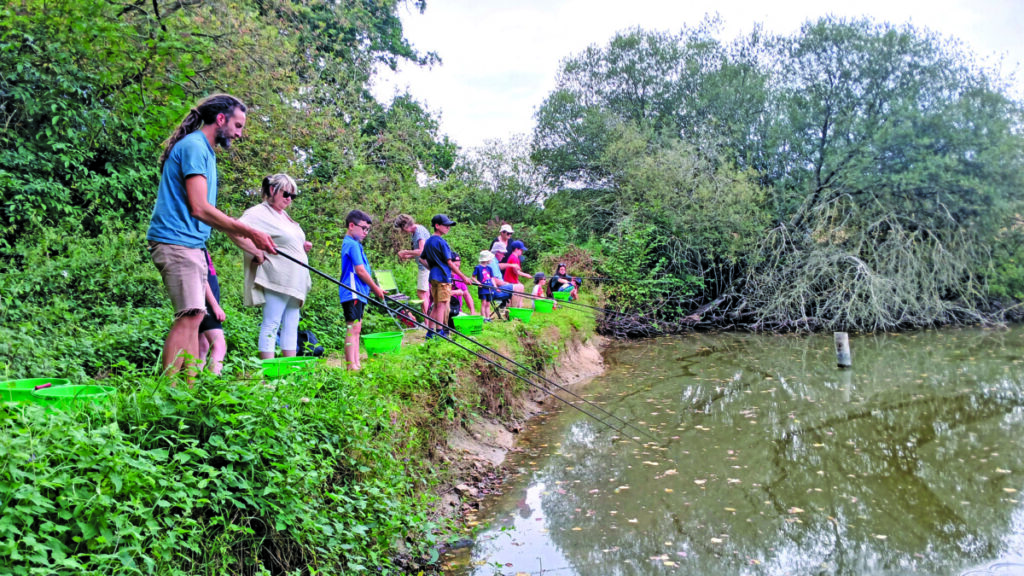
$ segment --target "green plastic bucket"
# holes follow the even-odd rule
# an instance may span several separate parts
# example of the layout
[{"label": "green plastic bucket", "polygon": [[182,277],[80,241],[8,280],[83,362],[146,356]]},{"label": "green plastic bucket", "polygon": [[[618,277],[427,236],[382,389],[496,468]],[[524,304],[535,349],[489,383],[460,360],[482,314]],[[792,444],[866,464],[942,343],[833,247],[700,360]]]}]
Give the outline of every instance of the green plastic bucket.
[{"label": "green plastic bucket", "polygon": [[483,332],[483,317],[474,315],[460,315],[452,317],[453,324],[456,330],[464,334],[478,334]]},{"label": "green plastic bucket", "polygon": [[265,359],[261,361],[264,377],[269,378],[280,378],[294,373],[311,371],[315,366],[317,358],[302,356],[303,357],[280,357],[269,359]]},{"label": "green plastic bucket", "polygon": [[368,355],[388,353],[393,353],[397,351],[401,348],[403,332],[381,332],[361,336],[362,343]]},{"label": "green plastic bucket", "polygon": [[109,403],[116,393],[116,388],[110,386],[90,385],[65,385],[36,390],[31,393],[33,401],[44,406],[62,409]]},{"label": "green plastic bucket", "polygon": [[509,316],[509,320],[517,319],[525,323],[529,322],[532,316],[533,310],[531,309],[510,307],[508,308]]},{"label": "green plastic bucket", "polygon": [[0,382],[0,402],[33,402],[32,393],[35,387],[48,384],[52,387],[65,386],[70,384],[69,379],[55,378],[31,378],[29,379],[22,379]]},{"label": "green plastic bucket", "polygon": [[539,313],[550,313],[553,309],[554,301],[545,299],[534,299],[534,310]]},{"label": "green plastic bucket", "polygon": [[554,292],[553,297],[557,300],[567,302],[571,300],[571,292]]}]

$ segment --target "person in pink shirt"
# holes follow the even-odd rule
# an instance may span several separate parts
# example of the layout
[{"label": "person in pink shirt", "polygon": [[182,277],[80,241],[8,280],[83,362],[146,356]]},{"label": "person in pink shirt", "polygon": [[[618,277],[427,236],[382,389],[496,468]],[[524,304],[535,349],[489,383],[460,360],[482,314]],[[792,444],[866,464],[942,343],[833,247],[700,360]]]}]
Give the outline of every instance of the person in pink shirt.
[{"label": "person in pink shirt", "polygon": [[[467,284],[460,279],[453,276],[451,301],[449,323],[451,324],[450,318],[460,314],[464,305],[467,307],[470,315],[476,315],[475,306]],[[452,262],[461,272],[461,259],[457,252],[453,252]]]}]

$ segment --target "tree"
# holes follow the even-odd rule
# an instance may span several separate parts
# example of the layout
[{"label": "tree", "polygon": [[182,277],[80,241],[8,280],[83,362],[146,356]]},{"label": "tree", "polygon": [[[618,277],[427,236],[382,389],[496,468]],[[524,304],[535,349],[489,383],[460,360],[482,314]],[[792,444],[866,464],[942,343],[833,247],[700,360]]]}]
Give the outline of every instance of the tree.
[{"label": "tree", "polygon": [[[397,10],[404,0],[288,3],[284,2],[144,2],[112,3],[105,0],[26,0],[0,8],[0,150],[0,228],[7,243],[42,226],[84,224],[87,233],[99,233],[104,217],[142,218],[150,211],[160,144],[198,98],[214,92],[231,92],[250,105],[247,143],[223,160],[221,178],[225,204],[249,201],[245,193],[269,171],[302,171],[325,166],[341,167],[320,172],[332,179],[345,175],[344,168],[357,164],[355,144],[364,120],[375,104],[365,86],[377,61],[392,65],[403,58],[422,65],[437,62],[436,55],[416,53],[403,37]],[[335,188],[337,183],[329,179],[323,187]],[[413,3],[422,11],[424,1]]]},{"label": "tree", "polygon": [[609,143],[606,132],[619,122],[631,123],[643,131],[692,142],[713,137],[719,145],[734,151],[736,162],[743,167],[760,165],[750,143],[762,140],[767,74],[762,68],[763,43],[758,32],[728,47],[713,37],[721,23],[709,18],[696,28],[670,34],[635,29],[616,34],[605,48],[590,46],[580,55],[564,60],[555,89],[538,110],[534,142],[534,158],[548,169],[553,183],[589,188],[608,188],[609,181],[596,161]]},{"label": "tree", "polygon": [[528,136],[520,134],[503,141],[498,139],[487,141],[483,147],[472,150],[462,158],[459,168],[459,177],[475,192],[462,200],[456,209],[471,221],[480,222],[495,221],[529,223],[536,223],[549,191],[543,169],[530,159],[530,141]]},{"label": "tree", "polygon": [[762,250],[767,258],[748,284],[760,324],[881,329],[976,319],[985,294],[982,275],[993,243],[1007,216],[1019,210],[1023,180],[1020,106],[999,93],[988,79],[955,44],[909,27],[897,28],[864,20],[849,22],[827,18],[805,26],[797,37],[779,40],[779,70],[772,131],[779,170],[775,178],[773,207],[780,225],[767,235]]}]

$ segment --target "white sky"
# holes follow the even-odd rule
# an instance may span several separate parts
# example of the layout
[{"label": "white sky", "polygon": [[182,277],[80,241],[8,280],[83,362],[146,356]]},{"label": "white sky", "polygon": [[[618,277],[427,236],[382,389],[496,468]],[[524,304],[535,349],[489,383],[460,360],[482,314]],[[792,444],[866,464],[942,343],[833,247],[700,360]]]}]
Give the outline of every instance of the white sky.
[{"label": "white sky", "polygon": [[[401,7],[406,38],[421,52],[437,51],[444,64],[425,70],[404,63],[396,74],[385,68],[378,73],[373,92],[385,103],[398,91],[407,90],[441,118],[441,130],[465,149],[479,146],[487,140],[533,131],[533,114],[553,88],[560,61],[593,44],[604,46],[616,32],[637,26],[650,30],[677,32],[684,26],[697,27],[707,13],[719,13],[724,24],[720,39],[728,41],[748,32],[760,21],[769,32],[789,34],[797,31],[802,23],[829,14],[842,17],[868,16],[879,22],[908,23],[963,40],[979,56],[1006,75],[1017,70],[1024,59],[1024,0],[788,0],[782,3],[751,0],[428,0],[425,14]],[[1018,77],[1016,85],[1021,94],[1022,79]]]}]

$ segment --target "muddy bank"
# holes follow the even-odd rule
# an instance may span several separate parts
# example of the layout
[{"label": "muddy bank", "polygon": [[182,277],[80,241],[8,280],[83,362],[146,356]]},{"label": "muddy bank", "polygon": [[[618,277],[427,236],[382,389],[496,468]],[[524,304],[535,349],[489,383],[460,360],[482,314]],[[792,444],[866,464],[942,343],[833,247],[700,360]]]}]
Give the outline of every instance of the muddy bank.
[{"label": "muddy bank", "polygon": [[[449,432],[445,448],[439,455],[448,467],[452,475],[449,482],[439,487],[439,513],[446,516],[463,515],[476,509],[480,499],[497,489],[507,475],[504,465],[506,456],[515,449],[518,434],[523,431],[533,417],[559,407],[560,402],[537,388],[528,388],[515,399],[517,407],[512,418],[502,419],[492,415],[476,415],[472,420]],[[573,391],[589,379],[604,372],[602,353],[607,341],[600,336],[592,336],[585,341],[576,334],[568,343],[556,362],[543,372],[548,379]]]}]

